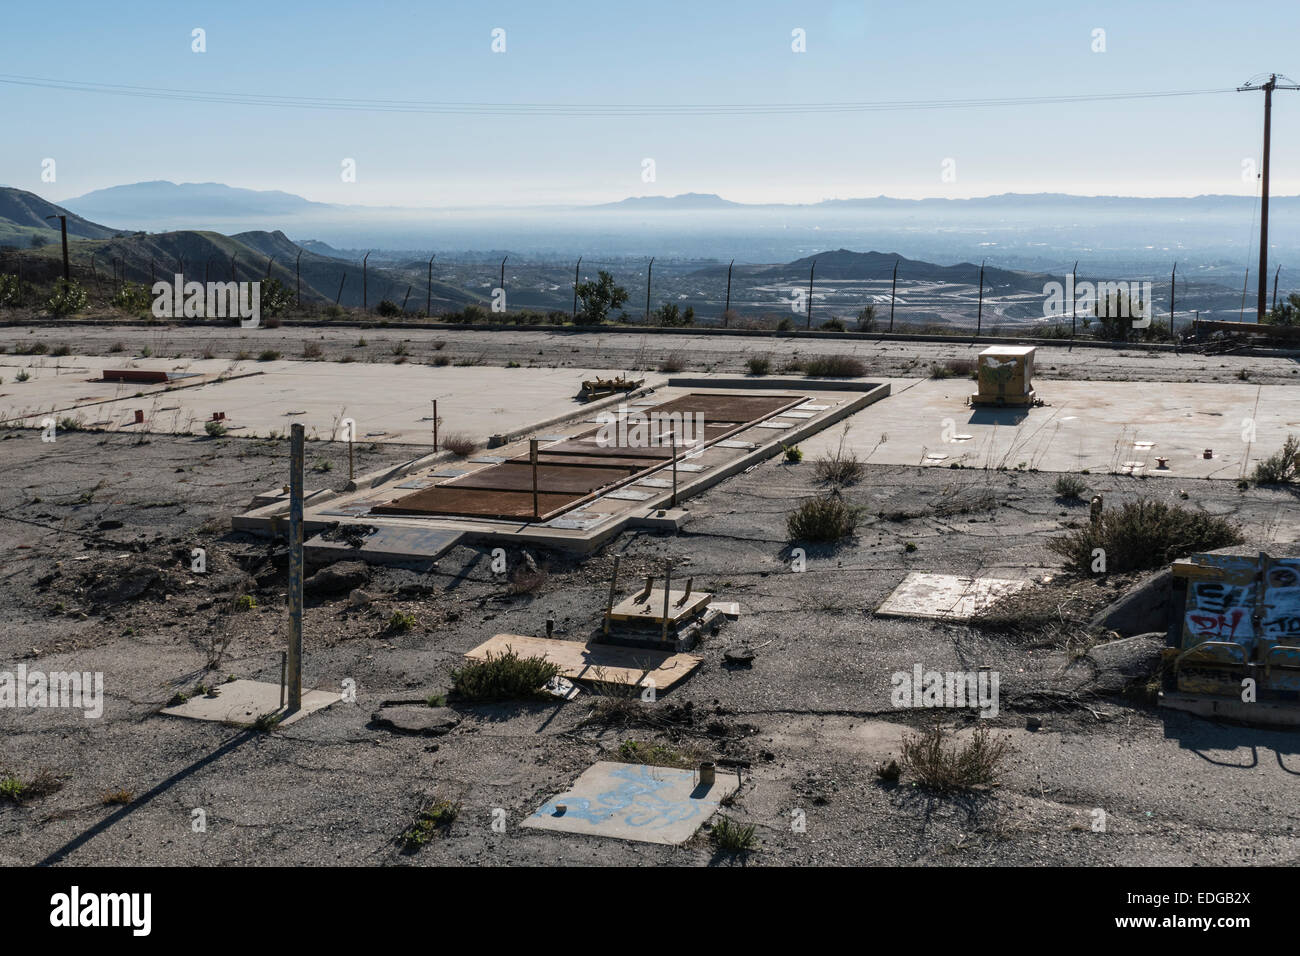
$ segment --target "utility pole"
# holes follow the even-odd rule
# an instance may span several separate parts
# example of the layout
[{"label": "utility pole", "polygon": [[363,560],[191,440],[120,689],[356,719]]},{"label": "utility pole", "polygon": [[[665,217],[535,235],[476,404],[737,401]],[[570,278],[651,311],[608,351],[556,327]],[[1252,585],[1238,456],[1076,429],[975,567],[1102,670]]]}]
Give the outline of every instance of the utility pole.
[{"label": "utility pole", "polygon": [[651,257],[648,267],[647,280],[646,305],[645,310],[645,323],[649,326],[649,319],[651,292],[652,269],[653,267],[654,257]]},{"label": "utility pole", "polygon": [[578,295],[579,275],[582,258],[580,256],[575,267],[575,274],[574,285],[573,302],[572,321],[576,326],[576,311]]},{"label": "utility pole", "polygon": [[723,320],[724,328],[728,326],[730,297],[732,276],[732,270],[734,266],[734,259],[732,259],[728,269],[726,297],[726,302],[724,307]]},{"label": "utility pole", "polygon": [[895,297],[896,295],[896,284],[899,261],[900,260],[896,259],[893,270],[893,276],[891,286],[890,330],[892,334],[894,330]]},{"label": "utility pole", "polygon": [[60,220],[61,228],[63,272],[65,283],[70,282],[69,255],[67,233],[67,215],[51,215],[45,217],[47,220],[57,218]]},{"label": "utility pole", "polygon": [[1300,90],[1300,86],[1284,77],[1280,79],[1288,82],[1279,82],[1279,74],[1273,73],[1260,85],[1256,85],[1250,80],[1237,91],[1247,91],[1264,90],[1264,124],[1261,181],[1260,253],[1258,278],[1257,323],[1264,324],[1267,289],[1268,224],[1270,167],[1271,109],[1272,93],[1274,89]]},{"label": "utility pole", "polygon": [[816,260],[814,258],[810,270],[810,278],[807,307],[806,316],[806,329],[811,329],[811,318],[813,299],[813,294],[814,280]]}]

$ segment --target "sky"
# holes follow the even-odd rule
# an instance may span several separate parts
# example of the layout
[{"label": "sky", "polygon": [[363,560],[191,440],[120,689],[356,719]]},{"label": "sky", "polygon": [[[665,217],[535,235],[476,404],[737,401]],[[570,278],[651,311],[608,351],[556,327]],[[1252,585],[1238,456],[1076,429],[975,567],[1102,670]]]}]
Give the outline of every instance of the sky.
[{"label": "sky", "polygon": [[[629,196],[715,193],[740,202],[805,202],[876,195],[961,198],[1009,192],[1147,196],[1256,193],[1264,94],[1227,92],[1181,97],[951,109],[713,114],[553,115],[538,109],[554,105],[681,106],[920,102],[1231,89],[1264,71],[1300,76],[1300,4],[1293,2],[998,2],[655,2],[651,3],[437,2],[131,2],[72,0],[55,4],[7,4],[0,44],[0,76],[271,97],[276,106],[118,95],[0,83],[0,112],[6,119],[0,181],[57,202],[108,186],[157,179],[285,190],[316,201],[370,205],[503,207],[615,201]],[[1274,93],[1272,194],[1300,194],[1300,91]],[[289,99],[534,105],[524,115],[320,109],[284,104]],[[504,30],[504,52],[493,52],[493,30]],[[203,30],[205,52],[195,52],[194,30]]]}]

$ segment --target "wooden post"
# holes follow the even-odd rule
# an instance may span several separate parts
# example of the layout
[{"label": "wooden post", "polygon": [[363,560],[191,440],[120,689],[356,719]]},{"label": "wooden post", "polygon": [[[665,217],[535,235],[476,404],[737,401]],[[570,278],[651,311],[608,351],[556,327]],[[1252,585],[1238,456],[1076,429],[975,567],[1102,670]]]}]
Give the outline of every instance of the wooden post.
[{"label": "wooden post", "polygon": [[537,465],[538,465],[538,439],[530,439],[530,446],[529,450],[532,478],[533,517],[534,521],[539,520],[540,515],[539,508],[538,483]]},{"label": "wooden post", "polygon": [[287,657],[288,681],[288,708],[292,711],[300,710],[302,701],[302,634],[303,600],[303,510],[304,425],[295,422],[291,427],[291,449],[289,589],[288,595],[290,624]]},{"label": "wooden post", "polygon": [[614,558],[614,562],[604,622],[603,633],[608,635],[610,631],[612,611],[616,597],[620,558],[617,554]]}]

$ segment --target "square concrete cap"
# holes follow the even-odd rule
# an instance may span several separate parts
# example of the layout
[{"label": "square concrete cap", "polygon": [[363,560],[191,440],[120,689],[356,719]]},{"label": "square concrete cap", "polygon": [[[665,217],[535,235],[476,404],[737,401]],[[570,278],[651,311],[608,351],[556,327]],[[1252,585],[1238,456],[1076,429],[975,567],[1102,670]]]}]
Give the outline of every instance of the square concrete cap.
[{"label": "square concrete cap", "polygon": [[685,842],[717,811],[722,800],[738,790],[738,780],[734,773],[718,770],[713,783],[707,786],[700,784],[696,771],[602,761],[585,770],[569,790],[547,802],[521,825],[528,828],[610,837],[652,843],[674,845]]},{"label": "square concrete cap", "polygon": [[1026,587],[1029,581],[983,577],[973,578],[911,571],[877,609],[876,615],[962,621],[967,620],[1005,595]]},{"label": "square concrete cap", "polygon": [[286,726],[315,711],[325,708],[341,699],[342,694],[315,690],[304,691],[302,695],[302,708],[290,714],[280,708],[280,684],[246,680],[237,680],[216,687],[218,694],[214,696],[199,694],[178,705],[161,709],[161,713],[171,716],[244,725],[253,723],[260,715],[268,713],[285,713],[278,726]]}]

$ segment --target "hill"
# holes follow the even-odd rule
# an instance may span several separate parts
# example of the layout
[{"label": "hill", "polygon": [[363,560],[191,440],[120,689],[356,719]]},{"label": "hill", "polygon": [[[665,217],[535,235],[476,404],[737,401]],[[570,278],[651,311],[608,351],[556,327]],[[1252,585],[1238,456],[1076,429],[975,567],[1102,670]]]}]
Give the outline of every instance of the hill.
[{"label": "hill", "polygon": [[58,241],[60,237],[60,223],[56,220],[47,220],[45,216],[67,215],[68,238],[102,239],[111,237],[119,231],[81,217],[30,192],[12,187],[0,187],[0,245],[26,247],[30,245],[32,236],[38,236],[49,241]]}]

